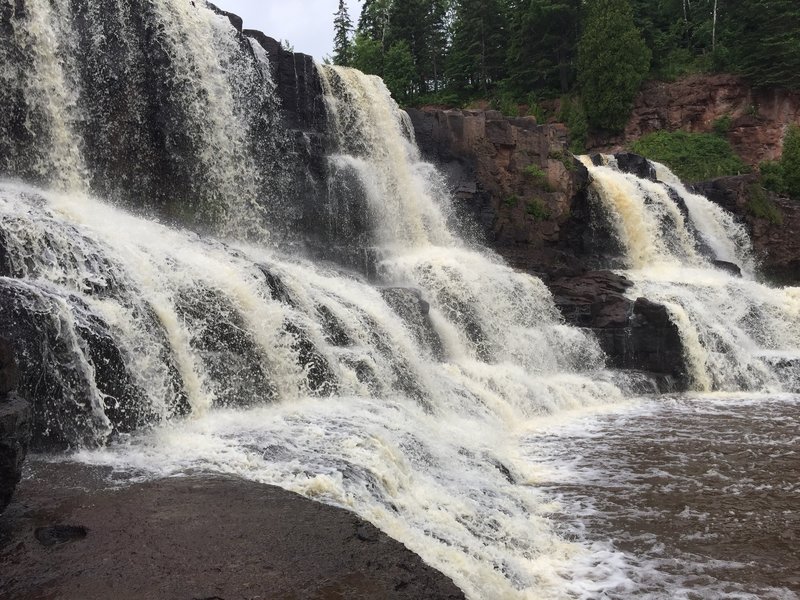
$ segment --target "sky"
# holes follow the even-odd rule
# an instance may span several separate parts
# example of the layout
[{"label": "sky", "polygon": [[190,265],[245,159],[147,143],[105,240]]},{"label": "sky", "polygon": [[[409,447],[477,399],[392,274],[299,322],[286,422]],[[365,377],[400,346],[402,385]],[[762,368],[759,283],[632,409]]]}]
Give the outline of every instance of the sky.
[{"label": "sky", "polygon": [[[286,40],[293,45],[295,51],[309,54],[319,61],[332,54],[333,40],[333,16],[338,8],[338,0],[209,0],[223,10],[242,16],[244,23],[244,28],[260,30],[270,37],[281,40]],[[350,17],[355,26],[360,14],[361,0],[346,0]]]}]

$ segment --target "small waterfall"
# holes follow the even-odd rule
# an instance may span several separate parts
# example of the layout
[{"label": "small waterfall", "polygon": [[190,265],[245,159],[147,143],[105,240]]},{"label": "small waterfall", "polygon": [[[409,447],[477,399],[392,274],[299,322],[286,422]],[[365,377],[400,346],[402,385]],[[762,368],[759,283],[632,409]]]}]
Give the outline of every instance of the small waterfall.
[{"label": "small waterfall", "polygon": [[[695,387],[700,390],[743,391],[797,391],[800,387],[796,368],[786,366],[800,360],[800,308],[797,288],[772,288],[754,281],[755,260],[750,240],[743,226],[730,214],[704,197],[689,192],[665,166],[655,163],[656,180],[652,181],[618,170],[613,157],[605,157],[604,165],[596,166],[587,158],[582,159],[592,177],[594,189],[616,229],[630,268],[624,274],[636,284],[628,293],[632,298],[643,296],[666,305],[681,332]],[[742,269],[742,278],[716,266],[719,260],[735,264]]]}]

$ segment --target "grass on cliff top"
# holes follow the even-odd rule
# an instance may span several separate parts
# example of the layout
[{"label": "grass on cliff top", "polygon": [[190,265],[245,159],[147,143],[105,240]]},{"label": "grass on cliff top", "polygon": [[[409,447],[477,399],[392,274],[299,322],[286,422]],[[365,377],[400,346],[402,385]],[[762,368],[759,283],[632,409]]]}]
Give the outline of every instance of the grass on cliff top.
[{"label": "grass on cliff top", "polygon": [[739,156],[735,154],[727,140],[716,134],[659,131],[647,135],[632,143],[630,147],[631,151],[666,165],[681,179],[687,181],[700,181],[722,176],[735,175],[748,172],[748,168]]}]

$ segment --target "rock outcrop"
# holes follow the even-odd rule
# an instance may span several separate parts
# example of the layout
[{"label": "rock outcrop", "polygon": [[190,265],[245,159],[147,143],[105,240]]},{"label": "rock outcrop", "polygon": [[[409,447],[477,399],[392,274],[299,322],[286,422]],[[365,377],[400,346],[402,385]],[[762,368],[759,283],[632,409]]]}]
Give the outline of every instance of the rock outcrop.
[{"label": "rock outcrop", "polygon": [[781,155],[783,137],[788,123],[800,123],[800,93],[774,89],[754,89],[739,77],[725,74],[693,75],[672,82],[651,81],[645,84],[637,97],[631,116],[623,134],[619,136],[598,136],[588,142],[592,151],[615,152],[622,150],[626,144],[649,133],[660,130],[684,130],[692,132],[711,132],[719,119],[730,118],[730,126],[727,136],[735,151],[751,166],[766,160],[774,160]]},{"label": "rock outcrop", "polygon": [[[566,130],[560,125],[537,125],[535,119],[506,117],[496,111],[427,109],[409,111],[422,154],[443,170],[462,217],[469,222],[477,222],[484,241],[516,268],[539,275],[548,285],[567,322],[592,331],[609,358],[610,367],[648,372],[661,390],[684,389],[688,383],[681,339],[664,306],[641,298],[632,301],[624,293],[632,284],[622,277],[603,269],[624,267],[623,252],[604,210],[589,191],[588,171],[568,152]],[[632,154],[620,154],[618,159],[625,169],[654,180],[655,170],[645,158]]]},{"label": "rock outcrop", "polygon": [[16,395],[18,372],[11,345],[4,339],[0,338],[0,513],[4,510],[10,501],[16,486],[20,479],[22,466],[27,451],[30,435],[29,408],[27,403]]},{"label": "rock outcrop", "polygon": [[273,486],[222,476],[191,476],[120,485],[119,478],[109,482],[108,472],[73,463],[30,464],[31,474],[19,487],[19,498],[0,519],[0,569],[0,599],[33,600],[45,597],[88,600],[162,598],[206,599],[219,598],[317,598],[458,600],[465,596],[450,579],[429,566],[400,543],[346,509],[325,505]]},{"label": "rock outcrop", "polygon": [[614,265],[614,257],[620,256],[619,248],[603,215],[588,195],[588,174],[584,166],[574,158],[567,148],[567,130],[562,124],[539,125],[533,117],[505,117],[499,111],[467,110],[408,110],[415,130],[417,142],[425,158],[436,164],[444,173],[463,221],[478,224],[478,234],[513,266],[548,277],[580,272],[587,268],[606,268]]},{"label": "rock outcrop", "polygon": [[[748,227],[759,264],[761,273],[768,279],[776,283],[797,285],[800,281],[800,203],[764,190],[754,175],[725,177],[694,184],[693,188],[727,210],[737,215]],[[763,213],[765,205],[775,211],[772,219],[766,218]]]},{"label": "rock outcrop", "polygon": [[641,297],[633,301],[624,294],[633,284],[622,276],[608,271],[595,271],[576,276],[561,278],[551,282],[549,286],[555,301],[568,323],[592,331],[608,358],[610,367],[631,370],[643,371],[650,375],[662,392],[685,388],[688,384],[687,371],[680,334],[664,306]]}]

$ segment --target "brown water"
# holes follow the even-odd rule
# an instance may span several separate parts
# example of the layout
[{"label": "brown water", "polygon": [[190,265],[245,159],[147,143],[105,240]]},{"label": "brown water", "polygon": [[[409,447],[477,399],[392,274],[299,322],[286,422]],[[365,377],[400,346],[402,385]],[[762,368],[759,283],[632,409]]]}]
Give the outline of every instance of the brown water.
[{"label": "brown water", "polygon": [[598,417],[594,416],[529,440],[548,455],[547,465],[551,474],[545,488],[559,499],[561,508],[557,517],[564,536],[597,547],[606,544],[625,565],[614,589],[598,590],[596,598],[741,598],[792,599],[800,597],[800,396],[656,398],[637,408]]}]

